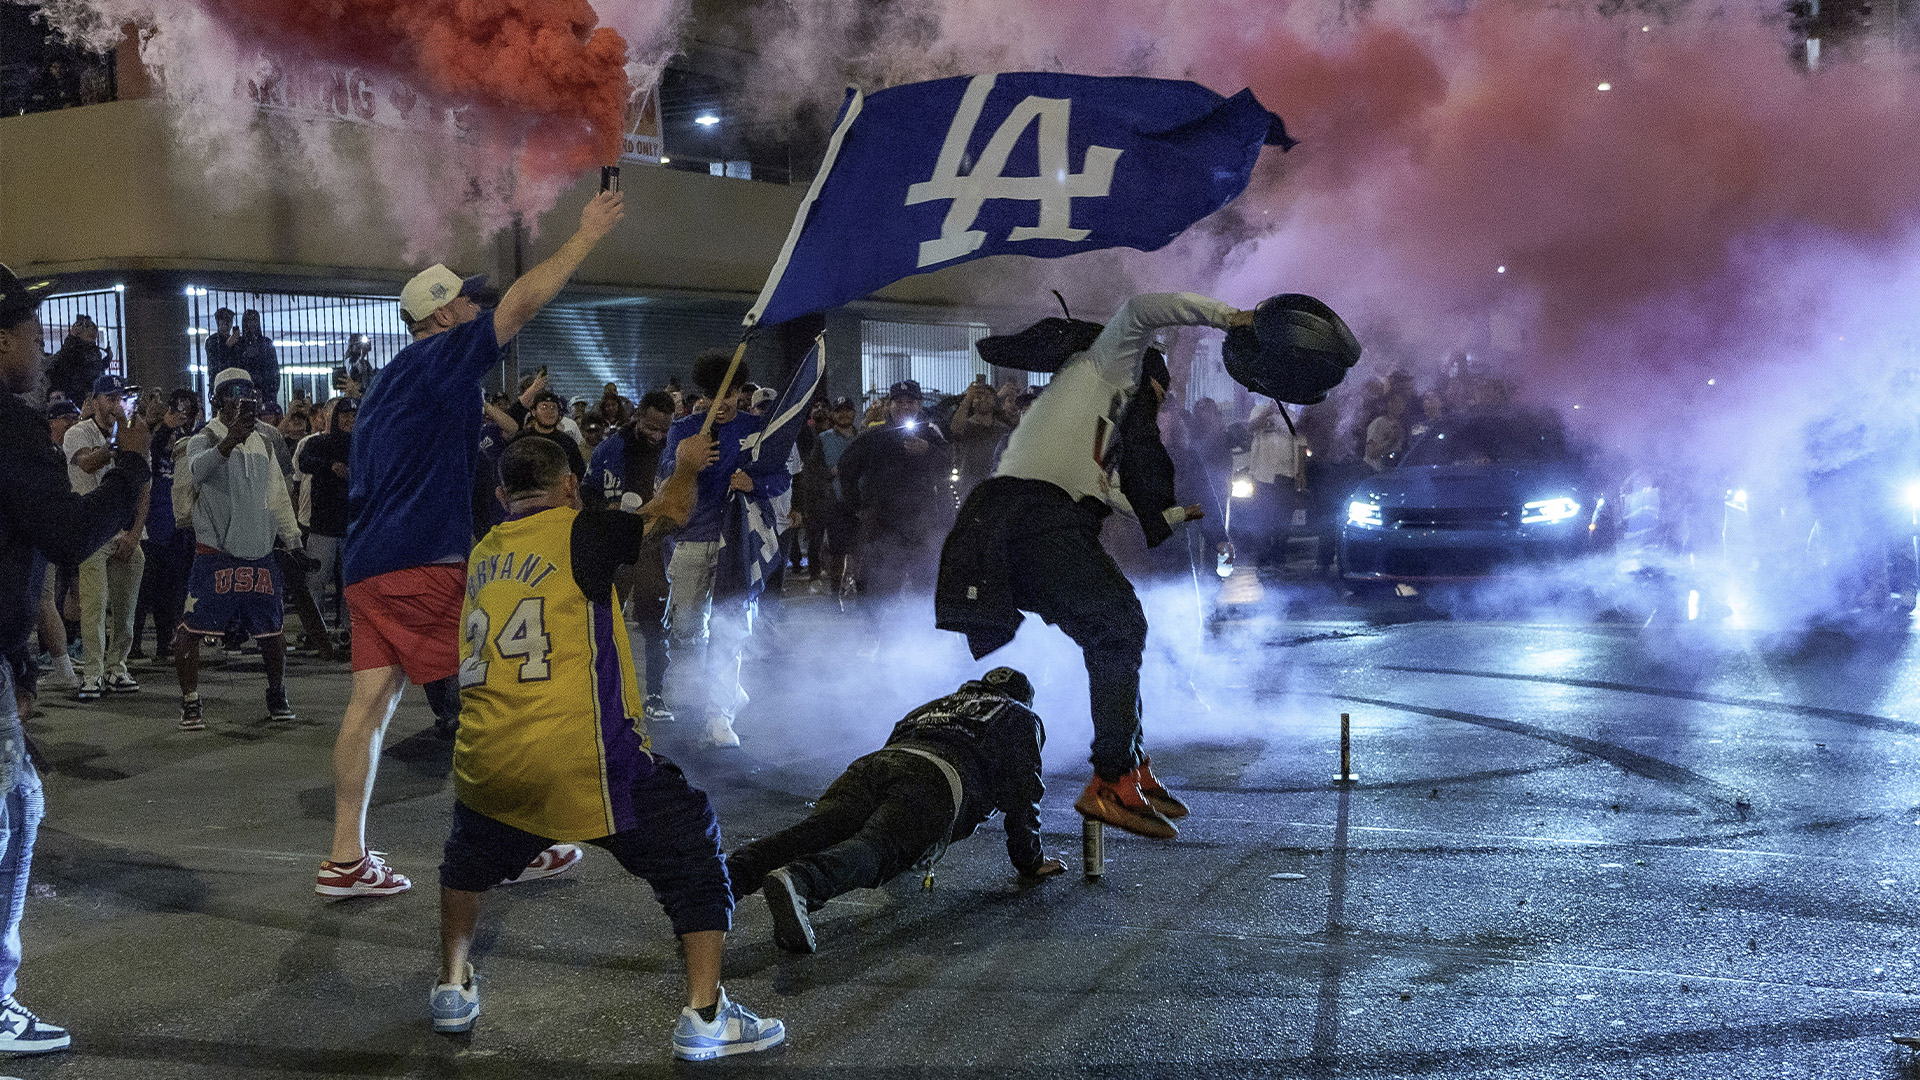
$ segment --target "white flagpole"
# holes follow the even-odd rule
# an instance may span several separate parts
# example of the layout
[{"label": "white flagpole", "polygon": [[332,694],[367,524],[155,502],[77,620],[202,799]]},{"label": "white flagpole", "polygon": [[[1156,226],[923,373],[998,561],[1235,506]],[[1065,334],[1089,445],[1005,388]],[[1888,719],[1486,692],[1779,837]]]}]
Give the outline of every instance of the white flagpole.
[{"label": "white flagpole", "polygon": [[808,193],[798,210],[782,249],[756,302],[744,319],[744,324],[751,327],[757,324],[783,277],[812,209],[831,173],[846,134],[863,108],[864,96],[858,89],[850,87],[848,100],[839,123],[832,136],[824,160],[811,185]]}]

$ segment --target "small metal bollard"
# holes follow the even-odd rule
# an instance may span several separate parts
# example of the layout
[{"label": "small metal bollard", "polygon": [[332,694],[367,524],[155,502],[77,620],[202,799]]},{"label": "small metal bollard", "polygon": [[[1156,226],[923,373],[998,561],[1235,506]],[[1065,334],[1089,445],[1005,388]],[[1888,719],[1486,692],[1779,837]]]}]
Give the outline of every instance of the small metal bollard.
[{"label": "small metal bollard", "polygon": [[1350,720],[1350,715],[1343,712],[1340,716],[1340,773],[1335,779],[1336,784],[1356,783],[1359,777],[1352,771]]},{"label": "small metal bollard", "polygon": [[1104,872],[1104,823],[1096,818],[1083,818],[1083,872],[1086,880],[1091,881],[1100,879]]}]

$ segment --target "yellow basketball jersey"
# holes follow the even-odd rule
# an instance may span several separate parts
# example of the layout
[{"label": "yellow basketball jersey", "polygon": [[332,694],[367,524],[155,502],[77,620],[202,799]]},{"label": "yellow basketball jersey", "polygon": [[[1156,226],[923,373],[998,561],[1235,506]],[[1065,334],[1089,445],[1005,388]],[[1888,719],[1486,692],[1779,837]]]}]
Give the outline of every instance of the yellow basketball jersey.
[{"label": "yellow basketball jersey", "polygon": [[456,790],[462,803],[487,816],[551,840],[593,840],[636,826],[630,787],[650,766],[635,667],[624,622],[613,606],[592,602],[576,583],[570,551],[576,510],[553,507],[492,528],[470,555],[459,674],[463,705],[454,756]]}]

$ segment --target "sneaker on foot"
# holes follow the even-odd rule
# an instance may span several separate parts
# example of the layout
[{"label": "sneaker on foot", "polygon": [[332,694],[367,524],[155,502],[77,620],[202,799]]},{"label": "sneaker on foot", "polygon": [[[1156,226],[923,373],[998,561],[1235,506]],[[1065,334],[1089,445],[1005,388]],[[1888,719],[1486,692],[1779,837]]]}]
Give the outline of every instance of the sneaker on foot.
[{"label": "sneaker on foot", "polygon": [[647,698],[644,708],[643,719],[648,725],[673,723],[675,719],[674,713],[669,709],[661,695],[652,695]]},{"label": "sneaker on foot", "polygon": [[816,938],[809,917],[807,899],[787,869],[783,867],[769,872],[762,887],[772,918],[774,943],[785,951],[812,954],[817,948]]},{"label": "sneaker on foot", "polygon": [[63,671],[56,662],[53,669],[39,679],[38,685],[41,690],[53,690],[72,691],[77,690],[80,684],[79,678],[69,664]]},{"label": "sneaker on foot", "polygon": [[200,694],[184,695],[181,703],[181,718],[178,724],[179,730],[190,731],[203,730],[206,726],[203,717],[203,709]]},{"label": "sneaker on foot", "polygon": [[73,695],[75,700],[82,701],[90,701],[99,700],[103,695],[103,680],[95,677],[87,677],[81,680],[78,688]]},{"label": "sneaker on foot", "polygon": [[291,721],[297,719],[297,715],[289,704],[284,687],[268,689],[266,697],[268,712],[268,719],[275,721]]},{"label": "sneaker on foot", "polygon": [[503,880],[500,884],[507,885],[541,880],[554,877],[570,870],[584,859],[583,849],[573,844],[555,844],[545,849],[515,877]]},{"label": "sneaker on foot", "polygon": [[9,995],[0,1000],[0,1053],[17,1054],[35,1054],[59,1051],[69,1048],[71,1040],[68,1030],[46,1023]]},{"label": "sneaker on foot", "polygon": [[430,995],[430,1006],[434,1030],[443,1033],[457,1033],[471,1030],[480,1012],[477,989],[478,976],[468,963],[464,984],[436,984]]},{"label": "sneaker on foot", "polygon": [[1177,820],[1188,816],[1191,810],[1184,802],[1169,792],[1152,773],[1150,758],[1144,758],[1131,774],[1148,804],[1169,820]]},{"label": "sneaker on foot", "polygon": [[784,1024],[778,1019],[762,1019],[745,1007],[729,1000],[721,987],[714,1021],[703,1021],[697,1011],[690,1007],[685,1007],[675,1025],[672,1041],[674,1055],[682,1060],[697,1061],[764,1050],[779,1044],[785,1037]]},{"label": "sneaker on foot", "polygon": [[1160,839],[1172,839],[1178,836],[1178,829],[1145,799],[1136,780],[1128,773],[1116,781],[1104,781],[1097,775],[1092,778],[1075,804],[1075,809],[1083,815],[1140,835]]},{"label": "sneaker on foot", "polygon": [[709,716],[707,726],[707,739],[711,746],[723,748],[740,746],[740,740],[733,729],[731,718],[717,713]]},{"label": "sneaker on foot", "polygon": [[140,691],[140,684],[128,673],[124,671],[108,675],[103,682],[105,690],[115,693],[131,693]]},{"label": "sneaker on foot", "polygon": [[316,893],[331,900],[365,896],[390,896],[406,891],[412,886],[409,879],[387,867],[380,857],[382,853],[370,851],[358,862],[343,864],[327,861],[323,861],[315,887]]}]

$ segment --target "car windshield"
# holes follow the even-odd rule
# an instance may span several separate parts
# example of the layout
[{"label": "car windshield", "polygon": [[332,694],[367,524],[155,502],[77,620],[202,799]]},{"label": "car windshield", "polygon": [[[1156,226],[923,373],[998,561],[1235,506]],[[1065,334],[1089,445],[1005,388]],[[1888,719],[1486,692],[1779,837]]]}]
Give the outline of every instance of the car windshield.
[{"label": "car windshield", "polygon": [[1490,416],[1466,418],[1441,424],[1415,441],[1402,462],[1402,466],[1460,466],[1533,464],[1565,461],[1569,458],[1563,430],[1557,419],[1550,416]]}]

